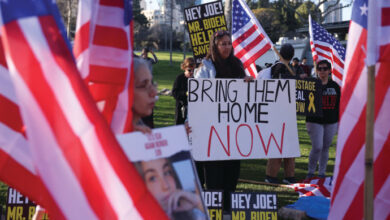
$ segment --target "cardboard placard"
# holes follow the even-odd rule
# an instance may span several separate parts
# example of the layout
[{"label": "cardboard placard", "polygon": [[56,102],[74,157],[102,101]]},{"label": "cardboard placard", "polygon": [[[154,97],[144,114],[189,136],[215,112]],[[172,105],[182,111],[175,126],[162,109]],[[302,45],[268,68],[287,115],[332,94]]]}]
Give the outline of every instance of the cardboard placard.
[{"label": "cardboard placard", "polygon": [[201,61],[206,55],[208,51],[210,37],[217,31],[220,30],[227,30],[227,28],[222,1],[216,1],[209,3],[198,5],[184,9],[185,21],[186,21],[193,52],[195,60],[198,65]]},{"label": "cardboard placard", "polygon": [[[18,220],[22,219],[27,220],[31,220],[34,215],[36,208],[36,204],[33,202],[16,190],[10,187],[9,186],[7,194],[6,209],[6,219],[9,220]],[[48,218],[47,214],[46,213],[42,219],[47,220]]]},{"label": "cardboard placard", "polygon": [[275,193],[269,193],[247,192],[232,192],[231,195],[232,220],[260,220],[262,219],[277,220],[277,197]]},{"label": "cardboard placard", "polygon": [[313,78],[306,78],[308,79],[296,80],[296,111],[298,115],[301,115],[313,117],[322,117],[322,85],[320,80]]},{"label": "cardboard placard", "polygon": [[300,157],[296,117],[295,100],[295,80],[257,80],[250,82],[245,82],[241,79],[190,79],[188,82],[189,124],[192,128],[190,135],[193,148],[192,152],[195,160],[203,161],[212,160],[248,159]]},{"label": "cardboard placard", "polygon": [[217,191],[207,190],[202,192],[202,196],[206,206],[208,210],[209,216],[211,220],[222,220],[223,218],[222,210],[223,208],[223,191]]},{"label": "cardboard placard", "polygon": [[129,160],[133,162],[137,170],[143,178],[148,189],[166,213],[172,219],[208,219],[207,210],[201,196],[201,189],[193,161],[191,157],[190,149],[184,127],[184,125],[153,129],[151,134],[143,134],[140,132],[134,132],[125,134],[117,135],[117,138],[120,144]]}]

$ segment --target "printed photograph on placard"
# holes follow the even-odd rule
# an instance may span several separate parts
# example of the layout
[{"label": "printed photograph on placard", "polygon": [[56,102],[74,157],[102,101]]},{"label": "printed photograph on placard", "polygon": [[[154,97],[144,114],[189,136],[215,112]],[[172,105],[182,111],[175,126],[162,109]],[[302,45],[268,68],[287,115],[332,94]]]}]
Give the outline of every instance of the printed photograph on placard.
[{"label": "printed photograph on placard", "polygon": [[118,135],[117,138],[130,161],[132,161],[145,183],[147,188],[166,213],[170,219],[175,219],[198,220],[209,219],[208,214],[201,195],[201,189],[192,158],[190,153],[186,134],[183,126],[175,126],[165,128],[153,129],[152,134],[144,134],[137,132],[128,134]]}]

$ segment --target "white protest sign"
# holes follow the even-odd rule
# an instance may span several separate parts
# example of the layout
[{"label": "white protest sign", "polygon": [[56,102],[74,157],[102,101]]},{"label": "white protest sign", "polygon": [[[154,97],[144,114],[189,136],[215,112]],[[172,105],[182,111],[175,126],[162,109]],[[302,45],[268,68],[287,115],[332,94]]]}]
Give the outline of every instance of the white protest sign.
[{"label": "white protest sign", "polygon": [[160,158],[165,158],[173,155],[181,151],[189,151],[190,149],[188,142],[187,137],[184,126],[183,125],[179,126],[175,126],[162,128],[153,129],[151,134],[144,134],[140,132],[134,132],[123,134],[117,135],[116,137],[129,160],[134,162],[139,161],[147,161]]},{"label": "white protest sign", "polygon": [[140,132],[134,132],[125,134],[117,135],[117,138],[129,160],[133,162],[134,166],[144,181],[146,187],[166,213],[169,219],[183,219],[189,216],[194,216],[198,219],[204,220],[209,219],[206,206],[205,206],[201,196],[201,189],[190,152],[187,136],[183,125],[154,129],[151,134],[143,134]]},{"label": "white protest sign", "polygon": [[188,112],[189,124],[192,129],[191,137],[192,151],[195,160],[203,161],[212,160],[246,159],[300,157],[296,117],[295,90],[295,80],[257,80],[250,82],[245,82],[241,79],[190,79],[188,83]]}]

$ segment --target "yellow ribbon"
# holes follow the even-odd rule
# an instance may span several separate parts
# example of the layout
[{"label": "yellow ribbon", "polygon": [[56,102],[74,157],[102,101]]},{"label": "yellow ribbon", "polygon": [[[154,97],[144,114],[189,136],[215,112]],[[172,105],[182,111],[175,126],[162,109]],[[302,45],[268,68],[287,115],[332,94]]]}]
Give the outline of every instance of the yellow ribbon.
[{"label": "yellow ribbon", "polygon": [[309,103],[310,101],[308,108],[309,113],[311,109],[313,109],[313,113],[317,112],[316,111],[314,103],[314,99],[315,97],[313,93],[311,92],[310,91],[309,98]]}]

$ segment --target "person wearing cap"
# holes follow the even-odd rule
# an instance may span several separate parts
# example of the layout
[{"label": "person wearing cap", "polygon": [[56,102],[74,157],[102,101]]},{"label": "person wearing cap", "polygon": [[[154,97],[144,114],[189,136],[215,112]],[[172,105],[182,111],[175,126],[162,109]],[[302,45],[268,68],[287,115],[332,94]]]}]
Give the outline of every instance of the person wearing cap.
[{"label": "person wearing cap", "polygon": [[[269,68],[265,69],[263,73],[258,75],[257,79],[297,79],[297,76],[292,75],[285,64],[289,64],[294,55],[294,47],[290,44],[286,43],[281,46],[280,52],[281,58],[274,64]],[[285,178],[283,179],[283,183],[290,184],[295,182],[295,158],[271,158],[273,159],[268,159],[266,169],[266,177],[265,182],[278,184],[279,182],[277,176],[281,166],[283,159],[284,161],[284,174]]]},{"label": "person wearing cap", "polygon": [[302,68],[299,64],[299,60],[296,56],[294,59],[293,57],[292,65],[292,69],[297,77],[298,78],[302,79],[307,77],[304,72]]}]

